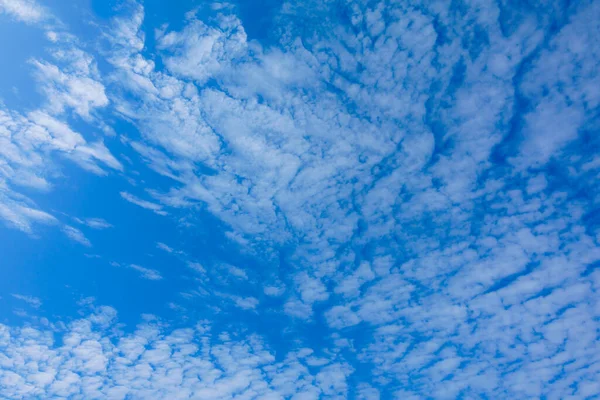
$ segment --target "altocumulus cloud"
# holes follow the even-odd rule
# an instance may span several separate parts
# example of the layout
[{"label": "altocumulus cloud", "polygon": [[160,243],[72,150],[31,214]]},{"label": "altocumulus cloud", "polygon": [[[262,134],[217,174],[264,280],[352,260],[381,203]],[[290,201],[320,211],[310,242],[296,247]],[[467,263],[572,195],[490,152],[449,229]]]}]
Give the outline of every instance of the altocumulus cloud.
[{"label": "altocumulus cloud", "polygon": [[[29,113],[0,108],[0,216],[8,225],[31,234],[37,224],[61,224],[50,210],[41,210],[20,188],[49,191],[58,176],[41,167],[56,153],[94,175],[124,174],[146,200],[119,188],[114,196],[165,217],[206,210],[222,224],[229,240],[260,261],[261,271],[214,261],[211,269],[156,239],[152,245],[187,262],[195,287],[180,294],[187,303],[203,302],[242,316],[226,329],[201,320],[182,328],[148,315],[134,330],[124,330],[111,307],[95,307],[79,320],[41,320],[24,327],[0,325],[0,389],[10,397],[143,398],[493,398],[588,398],[599,394],[600,258],[598,215],[600,64],[600,2],[519,5],[502,2],[318,2],[289,0],[273,18],[275,42],[252,41],[236,6],[201,8],[188,12],[182,24],[147,29],[143,5],[130,1],[102,29],[103,51],[89,55],[70,39],[56,42],[52,60],[31,60],[35,78],[47,102]],[[68,124],[70,120],[107,127],[103,112],[127,121],[137,129],[120,140],[146,167],[161,176],[161,185],[127,171],[100,138],[86,139]],[[244,325],[248,318],[284,322],[295,339],[282,345]],[[42,15],[0,1],[1,11],[34,24]],[[80,230],[62,224],[62,230],[75,242],[91,244]],[[147,280],[162,280],[160,271],[127,264]],[[91,228],[107,228],[105,221],[85,220]],[[193,223],[181,224],[182,229],[195,230]]]},{"label": "altocumulus cloud", "polygon": [[[86,317],[64,324],[50,324],[46,321],[35,327],[13,328],[0,324],[0,347],[2,351],[0,375],[3,395],[13,398],[59,397],[82,398],[164,398],[183,399],[187,398],[220,399],[232,397],[273,399],[292,396],[299,398],[316,398],[320,393],[341,398],[347,393],[346,377],[352,370],[348,365],[328,359],[318,373],[311,372],[312,349],[301,348],[289,353],[280,362],[260,337],[232,332],[214,331],[208,322],[201,322],[189,328],[172,329],[150,315],[130,333],[124,333],[118,327],[115,310],[109,307],[97,307]],[[60,342],[54,340],[58,335]]]}]

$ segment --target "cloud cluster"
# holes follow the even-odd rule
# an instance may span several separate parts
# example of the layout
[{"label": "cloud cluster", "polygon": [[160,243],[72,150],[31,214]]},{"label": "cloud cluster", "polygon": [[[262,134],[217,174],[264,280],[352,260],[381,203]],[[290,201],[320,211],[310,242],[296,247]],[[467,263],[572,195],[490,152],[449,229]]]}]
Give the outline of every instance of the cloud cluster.
[{"label": "cloud cluster", "polygon": [[109,307],[98,307],[86,317],[67,323],[51,323],[43,319],[35,326],[12,328],[0,324],[0,391],[9,398],[65,397],[77,399],[90,398],[126,399],[161,398],[183,399],[194,398],[212,399],[245,398],[277,399],[284,398],[304,399],[322,397],[345,399],[348,390],[347,377],[352,371],[349,366],[331,359],[323,359],[315,365],[314,350],[301,348],[276,357],[261,337],[243,332],[231,332],[214,330],[207,321],[188,328],[174,329],[152,316],[147,316],[132,332],[125,332],[117,322],[115,310]]},{"label": "cloud cluster", "polygon": [[0,0],[0,12],[4,13],[20,21],[28,23],[38,23],[49,17],[49,15],[47,11],[33,0]]},{"label": "cloud cluster", "polygon": [[[495,398],[585,398],[598,393],[600,234],[598,223],[599,123],[600,3],[587,1],[555,8],[482,1],[476,3],[436,2],[287,2],[276,18],[278,43],[251,41],[233,7],[188,14],[181,29],[156,31],[156,55],[146,47],[143,6],[133,2],[106,29],[110,83],[103,83],[92,59],[76,52],[81,62],[60,69],[35,61],[41,90],[54,101],[27,115],[3,110],[0,128],[0,189],[0,217],[29,232],[33,221],[55,221],[11,188],[26,182],[46,191],[50,185],[47,171],[38,169],[48,153],[59,153],[95,173],[123,168],[100,141],[92,145],[59,119],[65,112],[89,122],[101,106],[136,126],[139,132],[121,140],[153,171],[165,178],[159,188],[143,177],[133,179],[148,199],[119,190],[122,199],[166,217],[173,210],[207,210],[225,224],[229,237],[265,267],[259,272],[233,264],[200,265],[192,255],[158,242],[159,248],[186,261],[196,287],[183,295],[188,304],[218,302],[220,308],[286,322],[297,337],[282,354],[271,351],[265,337],[210,331],[204,324],[176,331],[151,320],[126,335],[107,317],[93,315],[66,326],[63,342],[51,340],[54,324],[44,328],[4,328],[4,347],[13,351],[0,381],[15,396],[263,398],[376,397]],[[27,360],[31,346],[56,355],[48,359]],[[160,272],[132,264],[144,279],[162,279]],[[69,236],[85,244],[85,238],[67,226]],[[302,342],[318,343],[321,348],[302,350]],[[314,329],[325,339],[314,340]]]},{"label": "cloud cluster", "polygon": [[[539,396],[552,394],[583,396],[592,390],[596,364],[597,276],[593,266],[600,257],[596,228],[586,225],[584,217],[598,200],[573,193],[563,179],[575,180],[580,187],[596,188],[594,178],[593,152],[583,146],[585,129],[596,126],[598,55],[587,50],[598,37],[597,4],[583,3],[568,10],[568,17],[540,20],[538,14],[487,2],[479,7],[466,6],[459,11],[440,5],[424,7],[348,5],[346,25],[322,15],[324,30],[293,40],[293,25],[278,47],[269,48],[247,40],[240,22],[229,14],[207,21],[190,20],[180,32],[161,32],[160,50],[167,70],[159,70],[141,54],[142,7],[130,17],[116,21],[130,37],[113,37],[114,44],[133,42],[113,64],[127,80],[121,83],[138,97],[136,102],[115,98],[124,115],[137,122],[144,143],[134,147],[152,169],[174,181],[171,191],[154,193],[157,200],[169,208],[202,204],[230,226],[234,237],[249,245],[293,246],[284,311],[293,318],[312,320],[317,304],[330,329],[351,340],[359,331],[371,333],[371,341],[356,351],[357,362],[372,366],[374,381],[403,389],[396,395],[435,393],[437,397],[476,396]],[[544,365],[545,374],[530,373]],[[567,372],[563,364],[578,365]]]}]

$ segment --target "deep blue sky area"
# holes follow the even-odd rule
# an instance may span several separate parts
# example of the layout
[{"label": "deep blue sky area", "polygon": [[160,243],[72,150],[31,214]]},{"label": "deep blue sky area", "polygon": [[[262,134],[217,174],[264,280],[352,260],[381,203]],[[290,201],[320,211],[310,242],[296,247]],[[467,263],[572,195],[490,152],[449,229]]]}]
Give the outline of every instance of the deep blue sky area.
[{"label": "deep blue sky area", "polygon": [[600,195],[598,183],[600,175],[600,2],[422,2],[275,0],[220,2],[115,1],[0,0],[0,235],[0,398],[139,399],[591,399],[600,397]]}]

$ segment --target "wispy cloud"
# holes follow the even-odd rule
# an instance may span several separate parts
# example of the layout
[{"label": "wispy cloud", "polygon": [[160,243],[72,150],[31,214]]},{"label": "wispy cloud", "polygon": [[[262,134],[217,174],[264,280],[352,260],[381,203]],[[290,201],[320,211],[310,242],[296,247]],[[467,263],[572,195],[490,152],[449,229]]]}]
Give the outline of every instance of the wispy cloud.
[{"label": "wispy cloud", "polygon": [[127,201],[146,209],[153,211],[157,214],[162,216],[167,215],[167,212],[163,211],[163,206],[159,204],[144,200],[138,198],[126,192],[120,192],[121,197]]},{"label": "wispy cloud", "polygon": [[102,218],[88,218],[83,221],[88,227],[95,229],[99,229],[99,230],[111,228],[114,226]]},{"label": "wispy cloud", "polygon": [[150,280],[159,280],[163,279],[163,278],[159,271],[152,269],[147,268],[134,264],[130,264],[129,267],[130,268],[140,273],[140,276],[145,279]]},{"label": "wispy cloud", "polygon": [[39,308],[42,304],[41,300],[39,298],[32,296],[17,294],[12,294],[13,297],[17,299],[25,302],[35,309]]},{"label": "wispy cloud", "polygon": [[91,247],[91,243],[79,229],[69,226],[65,225],[63,228],[63,232],[72,240],[81,244],[88,247]]},{"label": "wispy cloud", "polygon": [[173,253],[175,250],[169,246],[161,242],[157,242],[156,244],[157,248],[158,248],[169,253]]},{"label": "wispy cloud", "polygon": [[18,196],[14,199],[14,194],[0,183],[0,217],[10,226],[18,229],[27,233],[32,233],[32,225],[36,223],[49,224],[53,224],[57,223],[57,219],[53,216],[36,208],[28,202],[23,202],[22,198]]}]

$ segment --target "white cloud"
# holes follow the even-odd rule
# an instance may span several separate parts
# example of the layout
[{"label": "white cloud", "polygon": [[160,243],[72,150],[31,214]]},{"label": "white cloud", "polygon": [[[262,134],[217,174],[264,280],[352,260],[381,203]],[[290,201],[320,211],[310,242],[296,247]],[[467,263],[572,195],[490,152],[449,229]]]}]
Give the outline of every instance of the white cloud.
[{"label": "white cloud", "polygon": [[174,251],[174,249],[165,244],[161,242],[157,242],[156,246],[160,249],[165,251],[169,253],[173,253]]},{"label": "white cloud", "polygon": [[322,301],[328,299],[328,294],[326,288],[322,282],[317,278],[310,277],[307,273],[301,273],[296,276],[295,280],[298,287],[298,290],[303,301],[309,304],[311,304],[317,301]]},{"label": "white cloud", "polygon": [[[288,397],[305,398],[323,395],[333,398],[344,398],[348,393],[347,376],[351,370],[345,363],[334,362],[323,368],[315,367],[308,368],[305,363],[306,351],[291,351],[278,362],[260,335],[214,330],[205,323],[191,328],[173,329],[153,318],[139,324],[133,332],[126,334],[121,330],[111,330],[116,326],[115,310],[109,307],[98,307],[87,317],[65,324],[11,328],[0,324],[0,344],[7,352],[0,374],[0,386],[3,394],[11,398],[26,397],[63,397],[152,398],[160,397],[177,398],[187,397],[208,399],[259,398],[267,399]],[[61,341],[55,341],[55,332],[63,336]]]},{"label": "white cloud", "polygon": [[146,209],[153,211],[159,215],[167,215],[167,213],[161,209],[164,208],[159,204],[154,203],[140,199],[126,192],[120,192],[121,197],[127,201]]},{"label": "white cloud", "polygon": [[37,71],[36,76],[39,82],[39,88],[44,92],[48,102],[47,109],[53,113],[61,113],[70,108],[82,118],[89,120],[94,109],[108,106],[108,101],[104,87],[96,78],[95,66],[91,57],[78,49],[71,49],[64,54],[58,53],[60,57],[69,59],[71,67],[66,70],[47,62],[34,60],[32,62]]},{"label": "white cloud", "polygon": [[340,293],[346,296],[356,296],[359,292],[359,290],[363,284],[372,280],[375,276],[368,263],[362,262],[354,273],[344,278],[335,289],[335,293]]},{"label": "white cloud", "polygon": [[33,0],[0,0],[0,11],[9,15],[21,21],[28,23],[38,23],[49,17],[48,11]]},{"label": "white cloud", "polygon": [[[84,169],[98,175],[106,175],[108,170],[122,170],[122,166],[106,147],[102,140],[88,141],[79,133],[72,129],[65,119],[67,111],[72,110],[87,121],[91,120],[91,109],[108,104],[92,57],[66,40],[67,45],[58,43],[51,51],[58,65],[41,60],[31,61],[37,68],[38,88],[46,95],[47,105],[24,113],[7,109],[4,103],[0,105],[0,217],[11,226],[31,234],[35,223],[56,223],[56,218],[45,211],[38,209],[29,198],[20,194],[20,188],[25,187],[41,191],[51,190],[53,180],[60,176],[59,165],[55,156],[72,161]],[[30,22],[38,22],[49,16],[33,2],[23,1],[0,2],[0,8]],[[97,88],[101,93],[99,98],[94,93]]]},{"label": "white cloud", "polygon": [[34,223],[53,224],[57,223],[57,219],[53,216],[45,212],[31,206],[30,202],[23,202],[24,199],[19,197],[13,199],[10,192],[7,193],[6,189],[0,181],[0,217],[10,226],[25,232],[28,233],[32,233],[32,226]]},{"label": "white cloud", "polygon": [[195,262],[187,262],[188,267],[197,272],[204,274],[206,273],[206,269],[199,263]]},{"label": "white cloud", "polygon": [[[597,56],[591,44],[597,35],[596,6],[589,3],[570,8],[559,29],[549,28],[559,22],[520,10],[514,14],[503,4],[466,4],[457,19],[450,3],[406,8],[401,4],[341,5],[349,20],[342,26],[318,12],[326,5],[287,3],[279,21],[288,23],[277,47],[248,43],[239,19],[229,16],[199,21],[190,16],[179,31],[160,31],[158,39],[165,70],[143,53],[142,6],[114,22],[114,80],[128,95],[111,98],[117,110],[141,131],[140,139],[127,142],[153,170],[174,181],[171,189],[149,192],[157,203],[136,199],[152,210],[164,212],[170,207],[186,208],[199,204],[230,226],[233,238],[270,256],[288,248],[290,269],[273,269],[285,276],[286,292],[277,285],[262,288],[266,295],[284,295],[284,313],[302,319],[322,317],[331,331],[339,331],[339,352],[352,350],[351,331],[364,328],[366,345],[356,355],[372,369],[374,381],[416,384],[396,393],[400,396],[431,394],[435,397],[540,397],[555,389],[565,396],[576,393],[553,365],[553,357],[575,360],[591,349],[591,326],[582,327],[583,343],[559,350],[555,343],[569,341],[573,324],[596,318],[595,303],[584,300],[595,295],[595,276],[582,281],[582,271],[597,258],[597,245],[581,217],[597,200],[572,198],[554,188],[550,179],[567,175],[583,187],[596,188],[582,167],[594,164],[585,148],[570,155],[584,125],[595,126],[585,105],[597,106]],[[515,362],[526,372],[544,364],[548,376],[499,370]],[[298,14],[307,9],[308,22],[319,21],[316,29],[295,26]],[[556,176],[540,167],[558,159]],[[579,383],[586,372],[569,375]],[[343,387],[331,384],[331,396]],[[363,392],[378,395],[366,385]]]},{"label": "white cloud", "polygon": [[83,223],[91,228],[100,230],[105,229],[111,228],[114,226],[102,218],[88,218],[83,221]]},{"label": "white cloud", "polygon": [[285,291],[285,287],[281,286],[265,286],[263,289],[264,293],[269,296],[276,297],[283,295]]},{"label": "white cloud", "polygon": [[243,309],[250,310],[255,310],[259,302],[256,298],[252,297],[240,297],[234,296],[232,299],[236,305],[237,306]]},{"label": "white cloud", "polygon": [[582,5],[569,19],[569,23],[554,36],[545,48],[543,48],[520,85],[524,95],[531,101],[531,112],[526,114],[521,152],[514,162],[518,165],[529,166],[537,166],[545,164],[553,157],[559,157],[569,144],[578,137],[580,129],[585,126],[586,112],[590,107],[597,107],[600,103],[600,92],[595,88],[599,75],[596,67],[600,54],[593,44],[596,40],[600,27],[594,16],[600,8],[597,4],[586,6]]},{"label": "white cloud", "polygon": [[284,310],[286,314],[292,317],[299,318],[305,320],[310,320],[313,314],[312,308],[312,304],[307,304],[299,300],[294,298],[295,299],[289,299],[284,305]]},{"label": "white cloud", "polygon": [[[312,38],[296,37],[292,26],[283,40],[283,50],[252,46],[252,57],[246,54],[239,35],[226,44],[217,21],[188,21],[179,32],[161,32],[168,70],[160,70],[139,52],[143,45],[138,8],[133,24],[118,20],[126,35],[115,35],[113,42],[123,44],[133,36],[137,40],[114,64],[123,78],[121,86],[133,92],[140,104],[116,98],[122,112],[137,124],[146,143],[131,145],[155,171],[176,181],[172,188],[154,196],[165,207],[186,207],[199,203],[229,225],[240,243],[278,249],[283,245],[294,247],[290,262],[294,267],[283,309],[288,315],[306,319],[313,317],[313,306],[329,302],[323,317],[333,330],[367,325],[380,330],[360,357],[382,367],[374,369],[382,379],[401,380],[430,364],[432,383],[446,379],[443,375],[464,361],[452,354],[444,364],[437,357],[436,340],[466,336],[471,301],[503,295],[501,302],[516,304],[544,289],[562,284],[549,276],[566,278],[565,274],[547,271],[535,281],[527,278],[529,265],[542,262],[542,253],[564,268],[573,262],[562,242],[585,241],[588,253],[596,250],[591,238],[582,233],[560,234],[561,229],[575,228],[582,210],[549,194],[548,178],[538,172],[534,181],[525,167],[540,166],[554,157],[576,169],[580,162],[565,156],[565,146],[573,142],[588,116],[555,93],[538,103],[550,74],[540,70],[543,65],[569,66],[560,77],[574,99],[584,93],[593,104],[594,54],[572,49],[577,62],[563,55],[568,43],[579,43],[569,31],[580,29],[584,43],[594,37],[594,22],[575,23],[594,11],[570,16],[568,26],[544,45],[548,20],[536,24],[525,18],[507,32],[498,7],[466,8],[464,20],[451,17],[453,11],[443,7],[404,10],[403,6],[355,7],[347,10],[352,28],[334,26],[326,17]],[[493,387],[496,378],[491,370],[473,390],[475,397]],[[190,90],[187,78],[202,82],[211,77],[217,84]],[[484,313],[519,319],[518,314],[505,315],[499,306]],[[587,75],[572,75],[569,68],[580,62]],[[508,165],[494,170],[494,157],[509,159]],[[211,168],[211,174],[195,173],[196,162]],[[485,32],[485,46],[478,43],[474,26]],[[525,113],[516,102],[519,98],[533,107]],[[433,338],[430,345],[418,342],[414,337]],[[385,8],[388,16],[383,25],[378,17]],[[566,207],[575,213],[572,217],[557,210]],[[265,294],[280,294],[278,289],[264,288]],[[219,52],[232,45],[231,57]],[[587,76],[577,82],[567,81],[573,76]],[[525,192],[515,187],[531,181]],[[539,61],[559,57],[558,64]],[[408,328],[415,336],[401,335]],[[557,123],[545,126],[549,117]]]},{"label": "white cloud", "polygon": [[90,247],[91,247],[91,243],[79,229],[69,226],[65,225],[62,229],[65,234],[72,240],[77,242],[85,246]]},{"label": "white cloud", "polygon": [[245,56],[247,51],[246,34],[239,20],[235,17],[220,14],[217,18],[217,25],[212,27],[205,25],[202,21],[191,19],[186,25],[183,31],[179,32],[158,33],[158,48],[166,53],[165,64],[170,71],[176,75],[193,79],[201,83],[221,73],[227,73],[228,69],[232,67],[235,59]]},{"label": "white cloud", "polygon": [[138,272],[139,272],[141,277],[148,280],[152,280],[154,281],[163,279],[163,278],[159,271],[152,269],[146,268],[135,264],[131,264],[130,263],[129,268],[133,269]]},{"label": "white cloud", "polygon": [[[1,217],[28,232],[33,221],[54,221],[11,188],[22,184],[48,191],[54,175],[44,169],[46,152],[58,152],[97,174],[122,167],[101,142],[92,146],[62,120],[67,113],[92,121],[98,108],[108,107],[139,128],[140,138],[122,140],[154,171],[169,179],[173,186],[157,190],[140,176],[151,202],[121,191],[123,199],[164,216],[171,208],[208,210],[227,225],[228,236],[266,264],[264,271],[218,264],[215,272],[189,260],[187,265],[206,276],[194,278],[200,287],[183,297],[217,302],[220,313],[236,307],[261,313],[263,304],[250,294],[262,292],[284,306],[277,318],[298,317],[289,327],[302,343],[302,329],[315,326],[330,346],[325,357],[278,354],[277,361],[255,341],[241,342],[228,333],[197,342],[180,338],[204,335],[205,331],[162,332],[158,326],[126,337],[122,348],[113,342],[91,343],[75,354],[77,370],[24,379],[25,372],[6,372],[3,377],[18,398],[21,390],[67,397],[73,387],[88,397],[169,397],[175,387],[181,396],[208,398],[247,397],[345,398],[353,388],[358,398],[398,397],[489,398],[582,397],[595,390],[598,320],[598,232],[593,211],[598,207],[596,139],[598,95],[598,3],[577,3],[564,10],[511,9],[505,3],[452,4],[335,4],[345,17],[344,25],[331,18],[327,3],[288,1],[275,21],[283,24],[279,43],[270,46],[248,41],[240,19],[229,14],[201,21],[190,13],[179,31],[160,30],[157,37],[162,64],[144,51],[143,6],[130,2],[132,14],[117,18],[106,35],[111,42],[111,90],[105,89],[91,59],[74,54],[77,65],[63,68],[60,52],[52,63],[39,61],[40,89],[56,103],[26,114],[4,111],[0,131]],[[350,388],[346,378],[353,373],[342,357],[349,357],[361,367],[358,387]],[[89,375],[109,376],[120,373],[85,391],[79,387]],[[146,279],[160,278],[158,271],[132,265]],[[172,254],[175,250],[159,242],[158,247]],[[234,358],[234,366],[219,363]]]},{"label": "white cloud", "polygon": [[227,271],[227,274],[241,280],[248,280],[248,276],[244,270],[238,267],[229,264],[225,264],[220,267]]},{"label": "white cloud", "polygon": [[32,296],[17,294],[12,294],[13,297],[17,299],[25,302],[35,309],[39,308],[42,304],[41,300],[39,298]]}]

